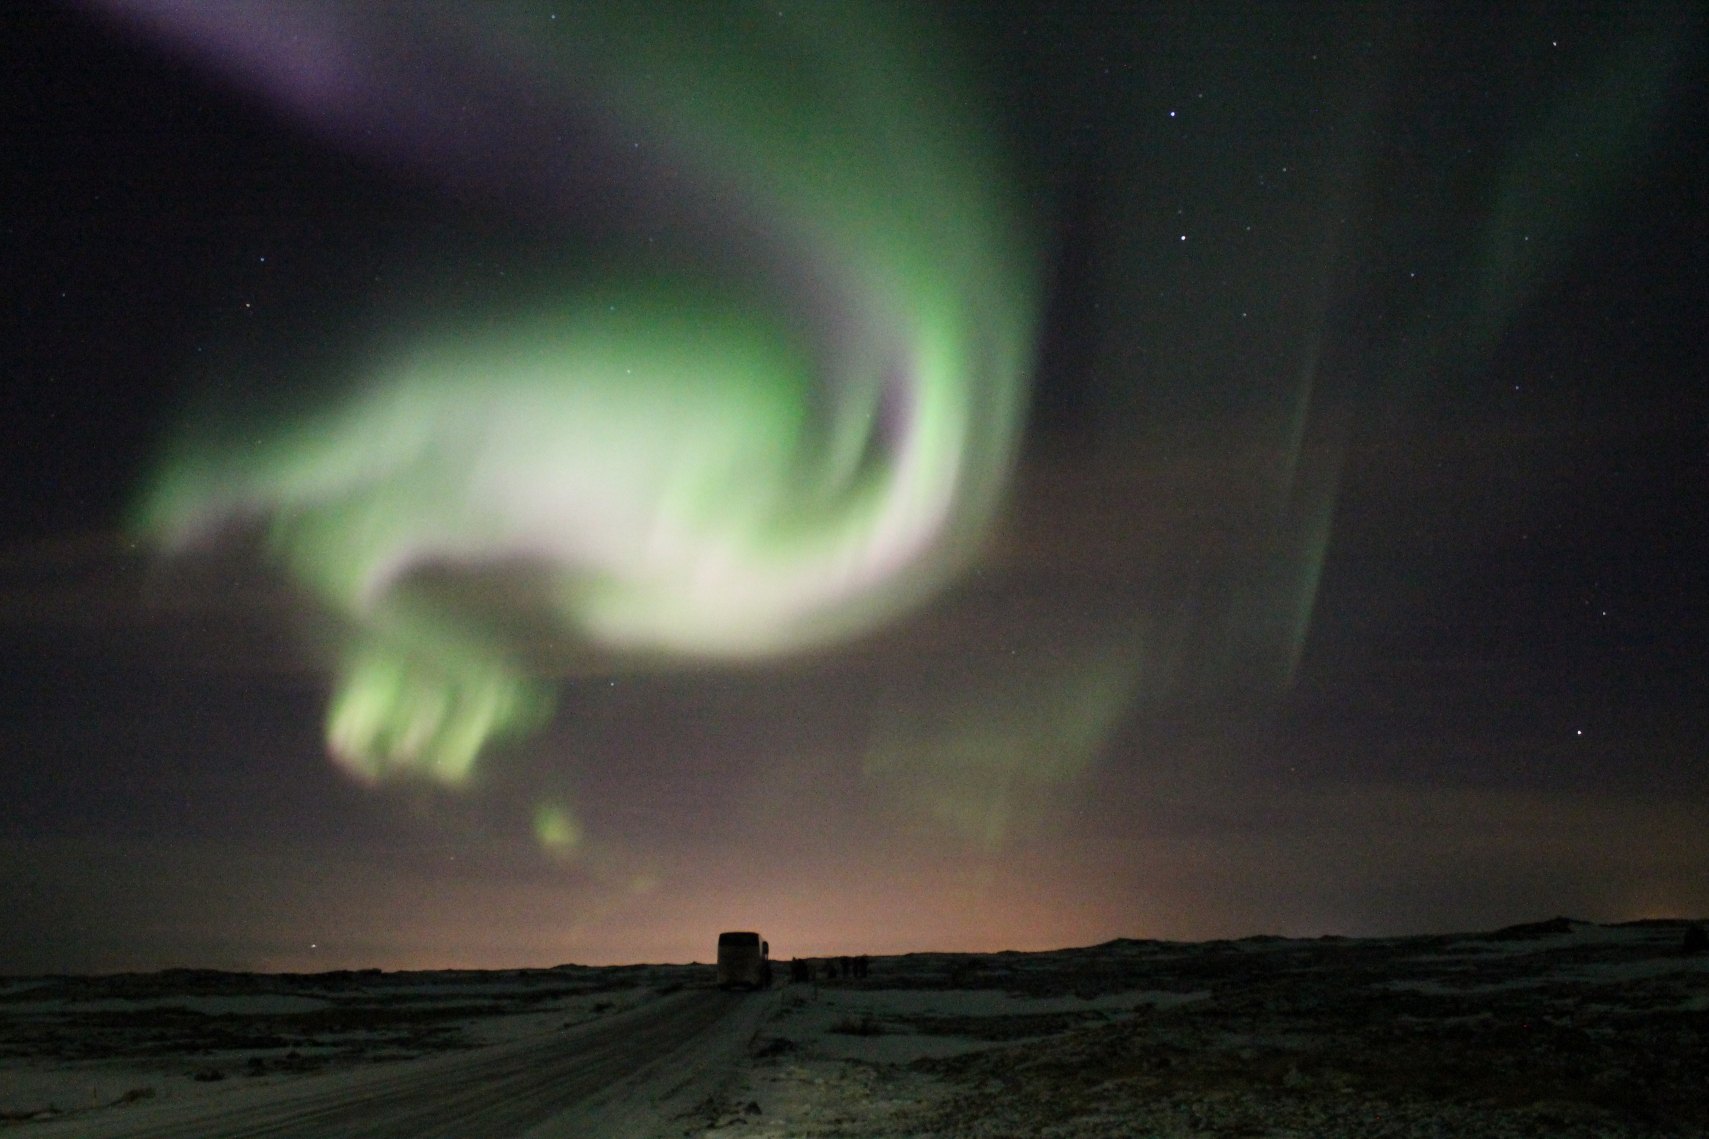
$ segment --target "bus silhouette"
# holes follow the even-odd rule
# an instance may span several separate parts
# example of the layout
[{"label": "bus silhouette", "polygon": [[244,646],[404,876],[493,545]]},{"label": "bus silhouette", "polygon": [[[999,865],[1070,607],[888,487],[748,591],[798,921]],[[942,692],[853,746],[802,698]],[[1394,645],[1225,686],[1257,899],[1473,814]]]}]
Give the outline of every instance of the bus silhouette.
[{"label": "bus silhouette", "polygon": [[768,943],[762,940],[757,932],[745,931],[729,931],[719,934],[717,961],[717,985],[723,989],[746,989],[750,991],[770,987],[771,973]]}]

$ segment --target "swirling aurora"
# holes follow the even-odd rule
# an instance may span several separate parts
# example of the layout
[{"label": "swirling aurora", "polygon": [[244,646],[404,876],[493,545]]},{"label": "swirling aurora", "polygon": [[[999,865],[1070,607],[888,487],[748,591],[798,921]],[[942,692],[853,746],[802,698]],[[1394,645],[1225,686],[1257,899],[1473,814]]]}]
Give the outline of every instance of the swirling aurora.
[{"label": "swirling aurora", "polygon": [[[512,5],[472,15],[451,5],[187,5],[139,0],[118,10],[368,158],[542,214],[599,254],[565,266],[561,282],[492,319],[391,336],[369,372],[340,397],[282,419],[213,415],[187,422],[141,501],[135,525],[157,547],[179,552],[234,533],[260,532],[268,557],[338,619],[326,737],[336,761],[366,783],[404,774],[460,786],[492,746],[538,727],[550,714],[553,690],[508,621],[427,580],[514,573],[572,644],[651,656],[733,660],[795,652],[858,636],[922,602],[967,563],[997,512],[1017,448],[1032,350],[1036,290],[1031,241],[969,94],[921,29],[889,10],[820,4],[778,19],[768,7],[686,4],[636,13]],[[599,223],[579,217],[592,194]]]}]

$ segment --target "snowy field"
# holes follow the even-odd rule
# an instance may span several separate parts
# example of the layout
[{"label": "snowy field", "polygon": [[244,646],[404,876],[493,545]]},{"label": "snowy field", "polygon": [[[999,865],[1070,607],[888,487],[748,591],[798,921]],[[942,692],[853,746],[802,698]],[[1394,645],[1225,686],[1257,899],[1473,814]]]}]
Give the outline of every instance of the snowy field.
[{"label": "snowy field", "polygon": [[[1251,939],[1193,944],[1126,940],[1054,953],[922,954],[873,959],[867,977],[789,984],[745,999],[756,1024],[743,1059],[718,1075],[715,1090],[649,1124],[655,1134],[783,1139],[799,1137],[1308,1137],[1709,1136],[1709,952],[1686,953],[1683,921],[1602,926],[1560,919],[1483,934],[1380,939]],[[292,976],[183,972],[91,978],[16,978],[0,981],[0,1131],[61,1133],[66,1126],[113,1123],[171,1103],[190,1113],[366,1067],[419,1065],[575,1029],[711,983],[708,966],[640,966],[475,973],[344,973]]]},{"label": "snowy field", "polygon": [[100,977],[0,978],[0,1130],[24,1124],[95,1120],[170,1102],[194,1113],[198,1104],[215,1111],[226,1100],[264,1097],[266,1092],[371,1066],[400,1064],[561,1032],[708,981],[708,967],[682,966],[591,968],[567,966],[546,970],[413,972],[345,971],[317,974],[249,974],[194,970]]}]

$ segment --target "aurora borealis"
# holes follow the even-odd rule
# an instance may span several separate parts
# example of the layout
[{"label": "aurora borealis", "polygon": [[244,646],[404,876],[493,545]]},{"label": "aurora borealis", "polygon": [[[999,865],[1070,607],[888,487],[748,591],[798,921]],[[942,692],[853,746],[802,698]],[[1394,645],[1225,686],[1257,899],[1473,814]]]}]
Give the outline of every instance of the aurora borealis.
[{"label": "aurora borealis", "polygon": [[1708,175],[1705,23],[1695,7],[1603,5],[1472,15],[1434,6],[729,4],[298,4],[75,0],[0,12],[22,99],[0,111],[14,156],[0,185],[12,428],[0,514],[1,895],[13,916],[0,970],[477,966],[706,959],[708,929],[761,928],[780,955],[1052,947],[1111,938],[1420,932],[1570,915],[1601,920],[1709,911],[1705,838],[1704,400],[1695,312],[1708,285],[1697,199]]},{"label": "aurora borealis", "polygon": [[[505,7],[500,21],[446,7],[378,11],[364,5],[193,7],[143,3],[118,9],[301,111],[384,141],[401,125],[407,156],[431,177],[474,157],[500,168],[477,180],[502,200],[510,171],[523,169],[529,199],[571,222],[586,167],[613,164],[613,155],[558,140],[549,161],[523,147],[545,107],[672,156],[683,197],[717,200],[688,210],[710,238],[669,223],[684,201],[639,208],[594,257],[569,258],[558,293],[401,347],[331,410],[313,409],[294,425],[240,420],[224,440],[191,435],[167,465],[142,512],[142,535],[179,548],[222,527],[258,522],[273,555],[346,623],[327,732],[332,754],[366,780],[401,769],[460,784],[488,742],[537,724],[551,693],[477,615],[410,586],[420,570],[522,568],[566,633],[611,648],[720,659],[779,653],[851,637],[922,598],[983,539],[1014,458],[1031,352],[1034,276],[1000,163],[971,142],[985,130],[946,108],[963,100],[897,14],[821,5],[780,23],[761,9],[665,6],[646,18],[593,8],[560,22],[551,5]],[[465,85],[435,91],[424,59],[446,59],[519,77],[472,110]],[[632,284],[635,234],[661,224],[674,239],[667,259],[699,270]],[[658,171],[632,168],[616,192],[645,196]],[[314,44],[312,61],[256,62]],[[374,108],[399,108],[378,132]]]}]

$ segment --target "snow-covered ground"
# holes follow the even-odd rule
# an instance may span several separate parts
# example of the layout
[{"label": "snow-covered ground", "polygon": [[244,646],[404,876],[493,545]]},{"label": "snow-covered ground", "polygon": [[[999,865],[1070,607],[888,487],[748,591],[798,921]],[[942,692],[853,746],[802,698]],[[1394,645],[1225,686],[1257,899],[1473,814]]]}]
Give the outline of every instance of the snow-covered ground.
[{"label": "snow-covered ground", "polygon": [[706,979],[705,966],[534,969],[528,971],[382,973],[378,970],[301,975],[268,975],[189,970],[111,976],[0,979],[0,1125],[75,1119],[87,1121],[164,1102],[218,1109],[227,1101],[256,1098],[261,1089],[278,1089],[369,1066],[400,1063],[538,1037],[628,1010]]},{"label": "snow-covered ground", "polygon": [[[1709,1136],[1709,953],[1684,954],[1684,922],[1604,926],[1559,920],[1484,934],[1376,939],[1260,939],[1192,944],[1122,940],[1095,947],[1036,954],[922,954],[872,959],[867,977],[791,984],[737,1003],[747,1055],[720,1061],[715,1080],[695,1086],[694,1102],[659,1097],[654,1115],[631,1113],[633,1134],[806,1139],[1038,1136],[1283,1137]],[[586,1026],[621,1025],[711,983],[705,965],[471,973],[345,973],[290,977],[181,972],[145,976],[0,980],[0,1129],[58,1134],[73,1126],[113,1126],[171,1103],[187,1115],[348,1079],[366,1070],[404,1072],[575,1037]]]}]

